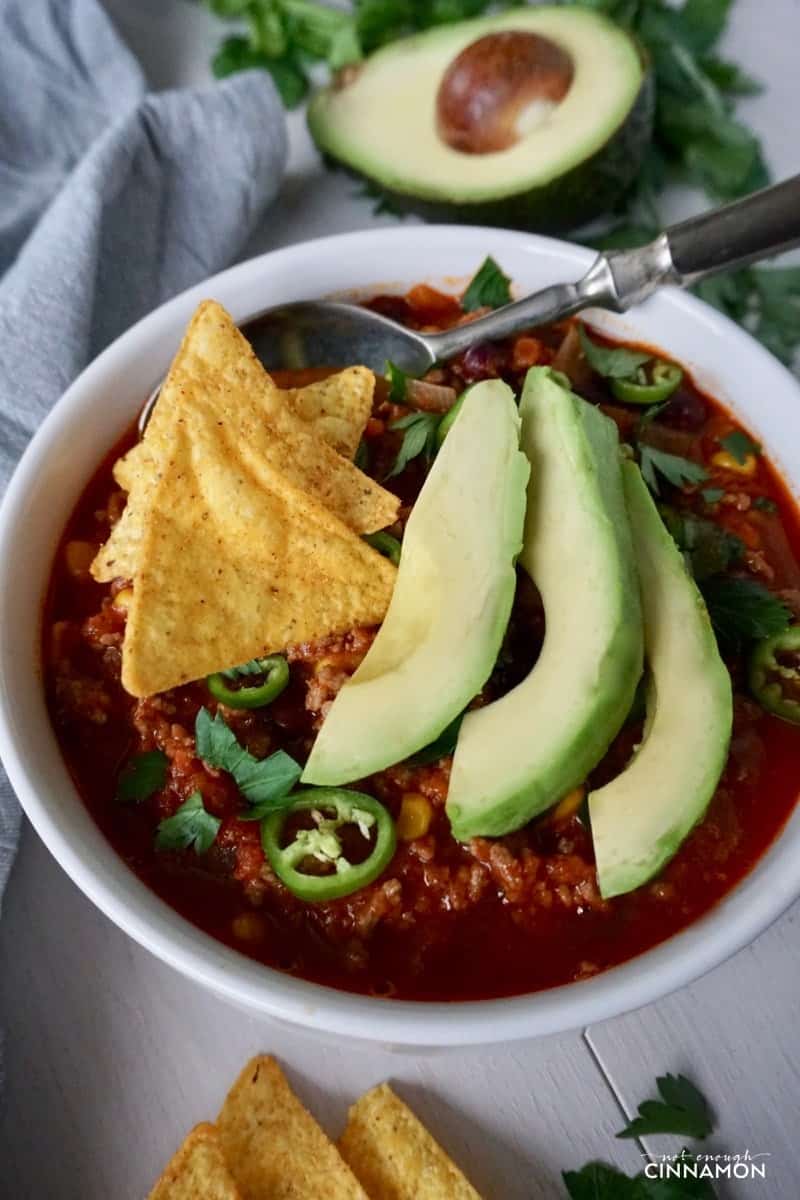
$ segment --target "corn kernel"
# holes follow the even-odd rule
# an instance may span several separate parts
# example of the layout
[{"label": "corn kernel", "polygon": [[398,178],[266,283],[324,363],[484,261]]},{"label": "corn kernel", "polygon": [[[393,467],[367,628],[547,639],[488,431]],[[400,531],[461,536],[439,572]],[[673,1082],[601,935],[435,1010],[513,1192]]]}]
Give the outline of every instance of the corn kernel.
[{"label": "corn kernel", "polygon": [[426,797],[418,793],[407,793],[402,798],[400,811],[396,825],[397,836],[402,841],[411,841],[424,836],[428,832],[433,814],[432,806]]},{"label": "corn kernel", "polygon": [[582,785],[567,793],[557,805],[553,811],[552,818],[555,823],[564,823],[573,817],[580,807],[586,795],[586,788]]},{"label": "corn kernel", "polygon": [[74,540],[67,543],[64,550],[66,566],[71,575],[75,577],[88,577],[90,566],[96,554],[96,549],[90,542]]},{"label": "corn kernel", "polygon": [[130,607],[133,597],[133,589],[130,587],[125,587],[114,596],[112,603],[116,609],[127,612]]},{"label": "corn kernel", "polygon": [[756,456],[750,452],[746,455],[743,462],[739,462],[732,454],[723,450],[715,453],[710,460],[712,464],[722,470],[748,477],[752,477],[756,473],[757,463]]},{"label": "corn kernel", "polygon": [[266,932],[265,920],[262,916],[254,912],[244,912],[234,918],[231,927],[233,935],[237,940],[254,943],[262,940]]}]

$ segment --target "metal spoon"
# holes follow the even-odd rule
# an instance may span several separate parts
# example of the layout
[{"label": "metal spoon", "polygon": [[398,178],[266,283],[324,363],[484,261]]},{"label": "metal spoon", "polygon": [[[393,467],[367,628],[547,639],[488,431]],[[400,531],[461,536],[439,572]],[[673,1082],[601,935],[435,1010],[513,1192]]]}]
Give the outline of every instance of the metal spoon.
[{"label": "metal spoon", "polygon": [[[472,322],[439,333],[425,334],[407,329],[388,318],[356,305],[322,300],[303,301],[268,309],[247,320],[247,334],[258,356],[268,369],[360,364],[382,373],[388,360],[415,377],[423,374],[437,362],[444,362],[479,342],[494,340],[576,314],[589,306],[621,313],[650,296],[662,283],[685,287],[724,270],[742,267],[800,244],[800,174],[743,199],[674,225],[649,244],[632,250],[610,251],[599,255],[585,275],[576,282],[549,286]],[[139,428],[142,433],[158,394],[156,387],[141,414]]]}]

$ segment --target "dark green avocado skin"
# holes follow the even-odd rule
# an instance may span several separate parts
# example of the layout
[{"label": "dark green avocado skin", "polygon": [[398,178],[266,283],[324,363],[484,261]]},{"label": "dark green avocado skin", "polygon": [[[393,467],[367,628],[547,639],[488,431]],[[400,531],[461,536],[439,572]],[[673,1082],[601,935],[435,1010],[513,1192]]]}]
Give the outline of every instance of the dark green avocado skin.
[{"label": "dark green avocado skin", "polygon": [[569,232],[612,210],[635,180],[652,137],[655,102],[655,90],[652,71],[647,69],[635,101],[626,119],[595,154],[543,187],[475,204],[423,200],[401,191],[386,189],[373,178],[353,170],[326,154],[326,162],[368,181],[370,193],[381,200],[386,209],[401,214],[412,213],[432,221],[497,226],[553,234]]}]

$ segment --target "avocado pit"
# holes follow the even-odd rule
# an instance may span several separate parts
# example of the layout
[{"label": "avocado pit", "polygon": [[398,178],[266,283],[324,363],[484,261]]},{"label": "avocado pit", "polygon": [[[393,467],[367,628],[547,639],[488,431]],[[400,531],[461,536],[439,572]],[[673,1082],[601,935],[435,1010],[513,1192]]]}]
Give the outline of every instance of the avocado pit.
[{"label": "avocado pit", "polygon": [[574,77],[574,64],[569,54],[547,37],[521,30],[510,30],[485,35],[468,45],[452,62],[443,76],[436,97],[437,130],[441,139],[452,148],[467,154],[487,154],[511,148],[528,130],[538,126],[567,95]]}]

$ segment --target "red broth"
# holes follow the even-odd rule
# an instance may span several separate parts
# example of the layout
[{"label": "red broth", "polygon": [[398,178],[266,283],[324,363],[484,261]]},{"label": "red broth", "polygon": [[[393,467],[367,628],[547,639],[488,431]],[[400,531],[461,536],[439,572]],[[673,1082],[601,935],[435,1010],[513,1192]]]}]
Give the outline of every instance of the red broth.
[{"label": "red broth", "polygon": [[[125,613],[112,602],[127,581],[96,585],[85,572],[87,551],[102,544],[125,503],[110,474],[114,461],[133,441],[134,431],[102,463],[70,517],[54,563],[44,622],[46,685],[51,716],[70,774],[92,815],[122,859],[162,898],[195,925],[258,961],[340,989],[404,998],[462,1000],[527,993],[588,977],[642,953],[686,927],[725,895],[754,865],[783,827],[800,792],[800,729],[764,713],[747,694],[741,659],[729,660],[735,695],[734,733],[727,768],[706,816],[657,879],[630,894],[603,902],[597,891],[590,836],[579,805],[562,804],[510,837],[455,843],[444,812],[450,757],[422,766],[400,764],[362,783],[397,817],[405,795],[423,796],[431,821],[425,834],[400,842],[393,860],[380,878],[357,894],[313,906],[299,901],[278,881],[264,861],[257,824],[237,820],[242,800],[228,775],[208,771],[194,754],[193,723],[199,707],[216,708],[203,681],[137,703],[118,682]],[[727,411],[686,377],[672,403],[651,426],[653,444],[705,463],[726,499],[709,509],[695,488],[668,498],[681,509],[700,512],[742,539],[747,549],[742,570],[759,579],[800,612],[800,516],[765,455],[748,478],[713,464],[720,438],[736,426]],[[224,713],[240,741],[259,758],[281,747],[303,762],[330,700],[367,651],[376,631],[360,629],[289,650],[291,686],[269,709]],[[568,325],[476,349],[432,377],[459,392],[470,381],[499,374],[518,389],[528,366],[552,361],[571,370],[575,387],[616,419],[625,439],[641,414],[616,401],[570,349]],[[488,701],[514,686],[534,663],[545,627],[536,589],[521,575],[504,653],[481,698]],[[209,853],[155,851],[154,829],[196,789],[223,824]],[[457,301],[423,286],[402,297],[376,297],[371,306],[416,327],[439,328],[464,318]],[[120,771],[132,754],[158,747],[170,759],[166,786],[142,804],[122,804],[115,798]],[[406,409],[389,403],[381,382],[366,435],[372,475],[382,480],[397,451],[400,435],[388,427]],[[607,779],[623,767],[642,730],[635,722],[623,730],[591,780]],[[424,465],[418,459],[389,484],[408,507],[424,482]],[[300,386],[319,374],[280,373],[278,383]],[[756,496],[773,502],[774,513],[752,506]]]}]

